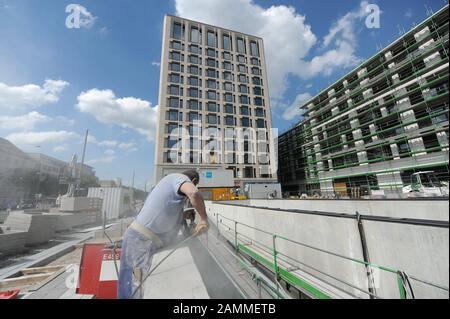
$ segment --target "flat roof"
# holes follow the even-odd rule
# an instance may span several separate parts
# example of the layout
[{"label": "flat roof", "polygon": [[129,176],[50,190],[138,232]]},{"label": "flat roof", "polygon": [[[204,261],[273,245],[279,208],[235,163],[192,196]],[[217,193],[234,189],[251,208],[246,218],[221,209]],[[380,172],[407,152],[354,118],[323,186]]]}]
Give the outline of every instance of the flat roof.
[{"label": "flat roof", "polygon": [[243,32],[230,29],[218,26],[213,25],[206,23],[190,19],[189,19],[174,15],[166,14],[167,18],[168,17],[176,18],[191,22],[200,24],[214,28],[218,28],[223,30],[235,33],[238,33],[247,36],[259,39],[263,41],[265,40],[261,37],[253,35]]}]

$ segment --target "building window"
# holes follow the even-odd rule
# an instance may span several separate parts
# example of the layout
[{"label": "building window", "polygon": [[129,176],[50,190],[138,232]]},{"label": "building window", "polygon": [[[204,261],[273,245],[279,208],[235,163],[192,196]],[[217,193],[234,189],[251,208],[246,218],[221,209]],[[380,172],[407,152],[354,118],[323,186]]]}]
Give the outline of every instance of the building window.
[{"label": "building window", "polygon": [[229,35],[223,35],[223,49],[226,50],[231,50],[231,39]]},{"label": "building window", "polygon": [[262,89],[259,87],[254,87],[253,90],[254,95],[262,95]]},{"label": "building window", "polygon": [[216,51],[214,49],[208,48],[206,53],[208,53],[206,54],[210,57],[214,57],[215,59],[216,55]]},{"label": "building window", "polygon": [[168,81],[174,83],[182,83],[181,78],[182,77],[178,74],[169,74],[169,78]]},{"label": "building window", "polygon": [[208,111],[211,112],[219,112],[218,107],[218,105],[217,104],[212,102],[208,102],[207,107]]},{"label": "building window", "polygon": [[196,88],[189,88],[188,91],[188,96],[191,97],[198,98],[200,97],[199,90]]},{"label": "building window", "polygon": [[252,56],[259,56],[258,44],[256,42],[252,41],[251,41],[250,45],[251,53]]},{"label": "building window", "polygon": [[196,45],[190,45],[190,52],[195,54],[199,54],[201,53],[201,49]]},{"label": "building window", "polygon": [[189,62],[195,64],[200,64],[200,60],[198,56],[194,55],[190,55],[189,58]]},{"label": "building window", "polygon": [[178,153],[179,152],[166,152],[164,157],[164,161],[167,163],[177,163],[179,158]]},{"label": "building window", "polygon": [[246,52],[245,47],[245,43],[244,39],[240,38],[238,38],[237,41],[237,51],[240,53],[245,54]]},{"label": "building window", "polygon": [[192,123],[193,122],[197,121],[201,121],[201,115],[199,115],[199,113],[194,112],[190,112],[188,115],[188,121]]},{"label": "building window", "polygon": [[200,82],[199,78],[195,77],[189,77],[188,80],[188,84],[192,86],[200,86]]},{"label": "building window", "polygon": [[240,110],[240,114],[242,115],[249,116],[250,114],[249,108],[246,105],[245,107],[241,107]]},{"label": "building window", "polygon": [[170,52],[169,54],[169,58],[173,60],[180,61],[182,60],[182,55],[178,52],[172,51],[174,52]]},{"label": "building window", "polygon": [[168,93],[171,95],[183,95],[182,93],[182,89],[179,88],[181,87],[174,85],[170,85],[168,89]]},{"label": "building window", "polygon": [[242,63],[246,64],[246,60],[245,56],[238,55],[237,57],[237,61],[240,63]]},{"label": "building window", "polygon": [[169,103],[168,103],[170,108],[179,108],[180,106],[180,100],[179,98],[175,98],[171,97],[170,99],[169,97]]},{"label": "building window", "polygon": [[234,110],[234,106],[229,104],[225,104],[224,107],[224,112],[228,114],[235,114]]},{"label": "building window", "polygon": [[171,48],[177,50],[182,50],[182,46],[181,42],[177,41],[172,41],[171,44]]},{"label": "building window", "polygon": [[172,36],[174,39],[179,39],[179,41],[182,37],[182,25],[180,23],[176,23],[176,21],[173,25],[173,29]]},{"label": "building window", "polygon": [[250,127],[251,125],[251,120],[248,118],[245,117],[241,119],[241,126],[244,127]]},{"label": "building window", "polygon": [[228,82],[225,82],[223,85],[225,91],[233,91],[233,87],[232,83]]},{"label": "building window", "polygon": [[192,27],[191,30],[191,42],[196,43],[200,43],[200,38],[201,40],[199,29],[195,27]]},{"label": "building window", "polygon": [[232,70],[232,64],[229,62],[223,62],[223,69],[228,70]]},{"label": "building window", "polygon": [[208,31],[207,36],[207,45],[211,47],[216,47],[216,36],[215,32],[212,31]]},{"label": "building window", "polygon": [[228,80],[232,81],[233,79],[232,73],[230,72],[223,72],[223,78],[224,80]]},{"label": "building window", "polygon": [[244,94],[248,94],[249,92],[249,90],[247,86],[245,85],[239,85],[239,92]]},{"label": "building window", "polygon": [[193,75],[199,75],[200,71],[199,67],[195,66],[189,66],[188,69],[188,73],[192,74]]},{"label": "building window", "polygon": [[261,75],[260,70],[259,68],[255,67],[253,67],[252,70],[252,74],[255,75]]},{"label": "building window", "polygon": [[217,93],[214,91],[208,91],[207,94],[207,98],[210,100],[217,100]]},{"label": "building window", "polygon": [[242,96],[240,96],[239,99],[240,103],[243,104],[250,104],[250,100],[248,96],[244,95]]},{"label": "building window", "polygon": [[207,72],[207,76],[212,78],[216,78],[217,76],[216,70],[212,69],[208,69]]},{"label": "building window", "polygon": [[175,121],[182,121],[182,113],[177,111],[170,111],[168,112],[167,113],[166,120]]},{"label": "building window", "polygon": [[263,99],[260,97],[256,97],[254,100],[254,104],[257,106],[263,106],[264,102],[263,104]]},{"label": "building window", "polygon": [[253,80],[253,84],[256,85],[262,85],[262,82],[260,78],[258,77],[253,77],[252,80]]},{"label": "building window", "polygon": [[255,115],[258,117],[264,117],[264,110],[261,108],[256,108],[255,111]]},{"label": "building window", "polygon": [[251,64],[254,65],[259,66],[259,60],[256,58],[251,58]]},{"label": "building window", "polygon": [[200,104],[198,100],[190,100],[189,99],[188,104],[189,109],[194,110],[199,110],[200,108]]},{"label": "building window", "polygon": [[229,93],[225,93],[224,96],[224,101],[229,102],[233,102],[233,95]]},{"label": "building window", "polygon": [[179,127],[177,123],[170,123],[166,125],[166,129],[167,129],[166,133],[169,134],[174,135],[178,135],[179,133],[178,129]]},{"label": "building window", "polygon": [[242,64],[238,65],[238,72],[243,73],[247,73],[247,67],[244,65],[240,65]]},{"label": "building window", "polygon": [[208,123],[211,124],[218,124],[218,119],[217,115],[212,114],[208,114],[207,119],[208,119]]},{"label": "building window", "polygon": [[239,82],[242,83],[247,83],[247,77],[244,75],[239,75]]},{"label": "building window", "polygon": [[171,62],[173,63],[169,63],[169,69],[172,71],[181,72],[181,67],[180,63],[179,63]]},{"label": "building window", "polygon": [[232,60],[232,55],[230,53],[226,52],[224,52],[223,55],[223,59],[226,60]]},{"label": "building window", "polygon": [[210,67],[215,67],[213,68],[217,67],[216,62],[216,60],[214,59],[209,58],[207,59],[206,60],[206,65]]},{"label": "building window", "polygon": [[235,121],[233,116],[226,116],[225,119],[225,125],[232,126],[236,125],[235,124]]},{"label": "building window", "polygon": [[261,119],[260,119],[256,120],[257,129],[258,128],[264,128],[266,127],[265,122],[265,120]]},{"label": "building window", "polygon": [[216,80],[207,80],[207,88],[214,89],[218,88],[217,87],[217,83]]}]

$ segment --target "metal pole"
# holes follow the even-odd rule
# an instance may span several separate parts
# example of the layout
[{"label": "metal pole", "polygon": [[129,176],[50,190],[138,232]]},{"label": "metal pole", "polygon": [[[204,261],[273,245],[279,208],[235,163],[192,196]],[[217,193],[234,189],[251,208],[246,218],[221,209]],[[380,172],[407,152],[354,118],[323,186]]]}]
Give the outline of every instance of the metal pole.
[{"label": "metal pole", "polygon": [[235,247],[237,253],[239,249],[238,246],[238,240],[237,235],[238,237],[237,228],[237,221],[234,222],[235,224],[234,230],[235,234]]},{"label": "metal pole", "polygon": [[274,263],[275,281],[276,286],[277,290],[277,296],[279,299],[280,294],[279,292],[278,275],[277,255],[276,246],[276,235],[273,235],[273,251]]},{"label": "metal pole", "polygon": [[88,138],[89,130],[86,130],[86,132],[84,144],[83,148],[81,164],[80,167],[78,171],[78,175],[77,182],[76,191],[79,191],[80,185],[81,185],[82,173],[83,168],[84,164],[85,155],[86,151],[86,147]]},{"label": "metal pole", "polygon": [[105,237],[106,231],[106,210],[104,210],[103,213],[103,227],[102,225],[103,231],[103,237]]},{"label": "metal pole", "polygon": [[219,215],[220,214],[216,213],[216,222],[218,234],[218,238],[220,237],[220,233],[219,222]]}]

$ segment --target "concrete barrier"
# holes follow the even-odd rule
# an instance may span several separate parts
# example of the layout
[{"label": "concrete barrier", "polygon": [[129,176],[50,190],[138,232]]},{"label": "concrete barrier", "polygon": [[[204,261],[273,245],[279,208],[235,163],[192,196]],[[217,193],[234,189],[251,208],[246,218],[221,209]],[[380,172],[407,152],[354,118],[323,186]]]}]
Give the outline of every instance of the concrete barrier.
[{"label": "concrete barrier", "polygon": [[[365,234],[367,254],[371,263],[386,266],[396,270],[405,271],[408,275],[447,287],[449,280],[449,228],[442,225],[448,219],[448,205],[441,201],[374,201],[357,201],[356,206],[351,206],[353,201],[252,200],[238,202],[207,202],[207,213],[212,222],[216,224],[217,214],[265,231],[286,237],[295,241],[331,252],[364,261],[362,242],[356,218],[348,217],[339,217],[337,213],[355,214],[355,207],[364,215],[373,216],[411,218],[427,220],[434,218],[441,222],[439,227],[415,225],[374,220],[363,220],[362,225]],[[365,266],[299,245],[277,239],[277,251],[317,269],[367,291],[368,281]],[[396,274],[373,269],[374,273],[373,286],[377,295],[387,298],[399,298],[399,291]],[[416,298],[449,298],[448,292],[411,279]],[[268,247],[272,247],[272,239],[270,235],[238,225],[238,231],[247,237]],[[358,297],[367,298],[368,295],[346,285],[337,283],[321,274],[312,272],[319,278],[337,285],[340,288]],[[234,223],[222,218],[222,231],[233,243]],[[287,209],[307,210],[312,207],[323,212],[333,212],[337,214],[326,215],[300,211],[294,212]],[[236,203],[244,204],[249,206],[236,206]],[[447,206],[446,216],[443,215]],[[401,203],[406,204],[402,209]],[[260,207],[271,207],[270,209]]]},{"label": "concrete barrier", "polygon": [[449,200],[425,200],[421,199],[401,200],[323,200],[319,199],[315,200],[286,200],[255,200],[233,201],[229,203],[263,207],[291,210],[298,210],[355,214],[357,210],[360,214],[398,218],[407,218],[426,219],[444,221],[449,221]]}]

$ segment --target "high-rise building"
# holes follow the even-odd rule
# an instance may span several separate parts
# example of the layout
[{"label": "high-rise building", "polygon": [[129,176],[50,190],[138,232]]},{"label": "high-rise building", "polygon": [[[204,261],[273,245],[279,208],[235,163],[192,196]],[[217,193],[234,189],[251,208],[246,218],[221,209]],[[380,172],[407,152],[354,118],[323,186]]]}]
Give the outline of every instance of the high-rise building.
[{"label": "high-rise building", "polygon": [[355,196],[373,193],[395,196],[402,193],[403,186],[414,184],[413,175],[420,172],[433,172],[436,180],[449,181],[449,89],[448,85],[449,67],[449,11],[447,5],[373,56],[300,107],[305,111],[303,120],[294,128],[279,137],[280,180],[285,191],[327,195],[332,194]]},{"label": "high-rise building", "polygon": [[273,181],[277,180],[269,100],[268,84],[263,39],[242,33],[173,16],[166,16],[164,22],[157,134],[157,145],[155,157],[156,181],[168,174],[194,168],[213,170],[232,170],[236,185],[242,185],[246,182]]}]

